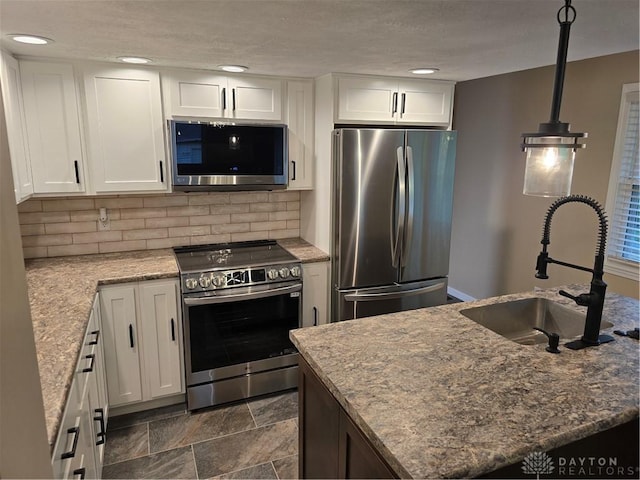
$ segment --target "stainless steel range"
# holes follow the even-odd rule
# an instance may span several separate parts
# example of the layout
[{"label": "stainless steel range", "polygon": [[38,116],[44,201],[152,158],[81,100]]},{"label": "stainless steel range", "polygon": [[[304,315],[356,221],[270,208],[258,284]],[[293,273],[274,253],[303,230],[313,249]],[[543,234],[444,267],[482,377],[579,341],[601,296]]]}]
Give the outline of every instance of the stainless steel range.
[{"label": "stainless steel range", "polygon": [[289,339],[289,330],[300,327],[302,291],[301,268],[300,261],[272,240],[173,248],[181,275],[185,348],[185,359],[188,409],[191,410],[297,387],[298,353]]}]

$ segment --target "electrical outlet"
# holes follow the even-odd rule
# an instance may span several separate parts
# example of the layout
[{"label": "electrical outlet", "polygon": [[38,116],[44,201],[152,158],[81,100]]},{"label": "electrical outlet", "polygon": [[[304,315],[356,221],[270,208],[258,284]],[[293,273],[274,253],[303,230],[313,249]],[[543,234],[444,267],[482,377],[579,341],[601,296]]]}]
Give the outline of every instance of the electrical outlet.
[{"label": "electrical outlet", "polygon": [[98,231],[103,231],[110,230],[110,219],[105,219],[107,220],[98,220],[97,224],[98,228]]},{"label": "electrical outlet", "polygon": [[100,231],[110,230],[110,220],[109,218],[107,209],[104,207],[99,208],[98,229]]}]

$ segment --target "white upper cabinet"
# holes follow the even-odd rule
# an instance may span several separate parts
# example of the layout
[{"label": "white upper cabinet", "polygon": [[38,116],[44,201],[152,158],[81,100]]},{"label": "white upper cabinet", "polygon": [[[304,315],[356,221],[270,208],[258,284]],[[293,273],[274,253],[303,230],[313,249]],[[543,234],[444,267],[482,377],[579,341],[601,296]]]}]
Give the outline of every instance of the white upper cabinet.
[{"label": "white upper cabinet", "polygon": [[418,80],[408,80],[399,81],[399,98],[398,123],[426,124],[448,126],[451,122],[453,95],[454,84],[450,82]]},{"label": "white upper cabinet", "polygon": [[212,75],[207,72],[172,72],[166,76],[165,88],[168,93],[168,98],[165,104],[167,111],[167,117],[173,116],[211,117],[215,118],[224,117],[227,77]]},{"label": "white upper cabinet", "polygon": [[376,121],[392,123],[397,119],[397,82],[389,79],[379,79],[364,77],[338,77],[338,99],[337,120],[349,122],[354,121]]},{"label": "white upper cabinet", "polygon": [[18,63],[14,58],[2,51],[1,56],[1,73],[2,93],[7,129],[9,149],[10,153],[16,201],[19,202],[29,197],[33,192],[30,162],[26,142],[26,133],[24,124],[20,74]]},{"label": "white upper cabinet", "polygon": [[88,161],[93,188],[96,193],[128,191],[149,191],[166,190],[167,168],[165,156],[160,80],[158,72],[140,69],[97,67],[84,70],[84,83],[86,100]]},{"label": "white upper cabinet", "polygon": [[312,81],[287,81],[287,97],[286,120],[289,135],[288,140],[289,180],[288,189],[311,189],[313,185],[314,126],[313,95],[313,86]]},{"label": "white upper cabinet", "polygon": [[20,61],[20,70],[28,145],[33,177],[34,193],[58,193],[81,192],[85,190],[83,179],[83,159],[75,80],[72,66],[67,64],[27,61]]},{"label": "white upper cabinet", "polygon": [[172,70],[163,75],[163,83],[165,94],[165,114],[166,118],[175,117],[202,117],[249,120],[282,121],[282,80],[278,79],[257,77],[235,77],[219,75],[209,72],[193,72]]},{"label": "white upper cabinet", "polygon": [[426,125],[448,127],[451,122],[454,82],[427,80],[417,80],[387,77],[376,77],[349,75],[338,75],[337,80],[337,98],[336,123],[366,123]]},{"label": "white upper cabinet", "polygon": [[282,121],[282,80],[274,79],[244,77],[240,78],[230,76],[228,85],[231,95],[230,110],[228,108],[228,116],[238,119]]}]

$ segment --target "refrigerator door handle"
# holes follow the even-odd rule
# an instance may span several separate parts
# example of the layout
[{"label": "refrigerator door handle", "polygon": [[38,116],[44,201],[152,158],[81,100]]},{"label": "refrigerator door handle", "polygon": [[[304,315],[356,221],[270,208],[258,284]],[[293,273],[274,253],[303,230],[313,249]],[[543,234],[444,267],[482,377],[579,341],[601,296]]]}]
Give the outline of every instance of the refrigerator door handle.
[{"label": "refrigerator door handle", "polygon": [[[404,147],[398,147],[396,151],[397,157],[397,165],[396,169],[398,180],[398,189],[397,193],[398,205],[397,226],[395,232],[395,240],[393,237],[393,228],[391,229],[392,263],[393,267],[398,267],[400,263],[401,249],[401,242],[404,234],[406,211],[406,172],[404,154]],[[395,208],[395,202],[396,198],[393,195],[391,199],[392,205],[392,212]]]},{"label": "refrigerator door handle", "polygon": [[445,282],[440,282],[432,285],[411,290],[400,291],[385,293],[360,293],[346,294],[343,300],[351,302],[374,301],[393,299],[401,298],[414,295],[419,295],[439,290],[445,287]]},{"label": "refrigerator door handle", "polygon": [[415,180],[412,147],[408,146],[406,147],[407,169],[407,174],[406,195],[408,199],[407,205],[406,222],[404,236],[404,243],[401,255],[401,266],[403,267],[407,266],[408,256],[403,253],[408,251],[412,241],[414,219],[415,203]]}]

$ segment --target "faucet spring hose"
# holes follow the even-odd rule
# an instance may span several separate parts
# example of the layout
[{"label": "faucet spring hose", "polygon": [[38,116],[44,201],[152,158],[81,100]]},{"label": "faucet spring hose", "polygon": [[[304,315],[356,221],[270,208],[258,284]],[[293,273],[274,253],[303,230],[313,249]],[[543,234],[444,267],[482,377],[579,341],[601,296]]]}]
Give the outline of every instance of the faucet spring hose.
[{"label": "faucet spring hose", "polygon": [[596,251],[596,255],[603,256],[605,252],[608,226],[607,225],[607,217],[603,208],[599,202],[592,198],[584,195],[571,195],[560,198],[552,203],[547,212],[545,219],[541,243],[546,246],[550,244],[550,227],[552,216],[559,207],[564,204],[574,202],[582,203],[590,206],[594,209],[598,216],[599,220],[599,237]]}]

